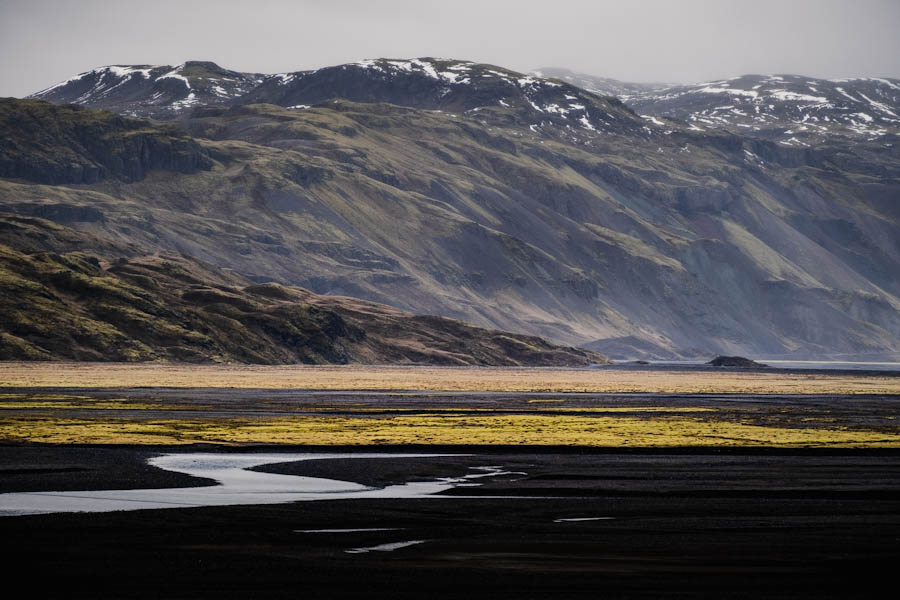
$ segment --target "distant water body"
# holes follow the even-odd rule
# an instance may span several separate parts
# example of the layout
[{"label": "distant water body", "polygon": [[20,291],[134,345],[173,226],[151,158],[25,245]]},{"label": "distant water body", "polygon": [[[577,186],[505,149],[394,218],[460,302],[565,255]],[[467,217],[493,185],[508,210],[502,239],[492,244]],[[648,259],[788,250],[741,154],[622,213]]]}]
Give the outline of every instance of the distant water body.
[{"label": "distant water body", "polygon": [[900,371],[900,362],[859,362],[827,361],[806,361],[772,360],[761,359],[757,362],[762,362],[773,367],[789,369],[853,370],[876,371]]},{"label": "distant water body", "polygon": [[[755,361],[773,367],[783,369],[811,370],[886,371],[900,371],[900,362],[829,361],[814,361],[786,360],[759,358],[754,358]],[[706,365],[706,361],[649,361],[649,365],[660,367],[672,366],[677,367],[698,367]],[[627,364],[631,361],[615,361],[619,364]]]}]

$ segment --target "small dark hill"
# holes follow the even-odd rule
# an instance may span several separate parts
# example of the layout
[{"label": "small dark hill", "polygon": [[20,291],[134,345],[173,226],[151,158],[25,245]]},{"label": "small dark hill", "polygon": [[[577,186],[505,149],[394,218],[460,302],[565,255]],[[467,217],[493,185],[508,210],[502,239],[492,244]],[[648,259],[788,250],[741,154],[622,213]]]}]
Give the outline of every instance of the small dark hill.
[{"label": "small dark hill", "polygon": [[766,368],[769,366],[743,357],[735,356],[718,356],[705,364],[710,366],[719,367],[757,368]]}]

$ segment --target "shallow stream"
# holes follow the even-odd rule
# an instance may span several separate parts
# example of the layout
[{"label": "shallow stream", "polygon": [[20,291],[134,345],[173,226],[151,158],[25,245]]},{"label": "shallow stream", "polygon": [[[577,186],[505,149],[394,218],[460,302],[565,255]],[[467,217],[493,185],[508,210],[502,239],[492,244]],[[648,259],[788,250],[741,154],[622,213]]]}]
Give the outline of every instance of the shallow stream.
[{"label": "shallow stream", "polygon": [[340,480],[259,472],[248,469],[268,464],[327,459],[372,459],[427,458],[453,455],[433,454],[344,453],[338,454],[307,453],[299,454],[244,454],[180,453],[160,456],[148,460],[151,465],[167,470],[216,481],[217,485],[185,488],[42,492],[24,492],[0,494],[0,516],[11,516],[71,512],[94,512],[215,506],[276,504],[290,502],[368,498],[397,499],[427,497],[455,487],[478,484],[469,480],[506,474],[500,467],[475,467],[476,473],[458,478],[442,478],[431,481],[414,482],[377,488]]}]

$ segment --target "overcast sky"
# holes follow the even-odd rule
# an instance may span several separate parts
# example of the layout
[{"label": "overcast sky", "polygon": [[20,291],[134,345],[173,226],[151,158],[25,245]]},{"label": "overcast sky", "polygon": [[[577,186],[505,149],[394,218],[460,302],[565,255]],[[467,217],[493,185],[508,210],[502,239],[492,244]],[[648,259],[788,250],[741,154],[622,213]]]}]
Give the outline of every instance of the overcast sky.
[{"label": "overcast sky", "polygon": [[308,69],[366,58],[440,56],[487,62],[522,71],[551,66],[561,66],[591,74],[631,81],[693,82],[751,73],[789,73],[825,77],[867,76],[900,77],[900,0],[540,0],[464,0],[432,2],[425,0],[0,0],[0,96],[24,96],[91,68],[112,64],[176,64],[189,60],[211,60],[231,69],[269,73]]}]

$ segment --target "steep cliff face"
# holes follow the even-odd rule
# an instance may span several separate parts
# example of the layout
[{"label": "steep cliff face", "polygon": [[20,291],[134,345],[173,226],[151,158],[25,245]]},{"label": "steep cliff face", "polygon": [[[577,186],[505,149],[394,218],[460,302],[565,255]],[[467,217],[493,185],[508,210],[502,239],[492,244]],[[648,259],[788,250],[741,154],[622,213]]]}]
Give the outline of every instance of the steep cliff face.
[{"label": "steep cliff face", "polygon": [[89,184],[110,178],[126,181],[142,180],[150,170],[160,169],[186,173],[208,168],[212,165],[207,153],[198,143],[174,127],[154,124],[101,111],[85,109],[75,106],[58,106],[35,100],[0,99],[0,177],[50,184]]}]

